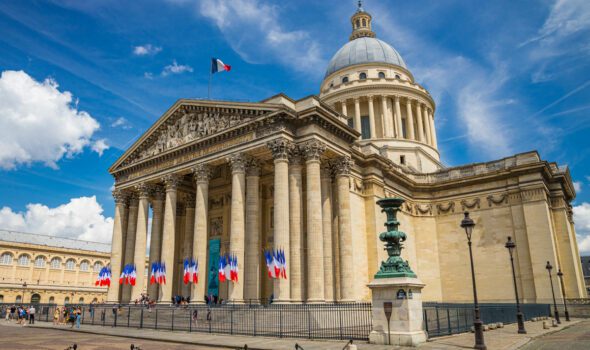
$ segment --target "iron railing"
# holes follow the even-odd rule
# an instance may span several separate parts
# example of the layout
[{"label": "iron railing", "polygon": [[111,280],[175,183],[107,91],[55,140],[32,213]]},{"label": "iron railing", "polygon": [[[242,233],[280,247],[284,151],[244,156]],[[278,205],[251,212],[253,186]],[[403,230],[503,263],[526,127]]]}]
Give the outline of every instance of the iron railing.
[{"label": "iron railing", "polygon": [[[473,304],[447,303],[423,303],[423,316],[424,328],[430,337],[434,337],[459,333],[471,331],[470,330],[473,325]],[[507,324],[516,322],[516,304],[496,303],[484,303],[480,305],[481,318],[484,324],[495,323],[501,322]],[[533,317],[550,316],[550,304],[521,304],[521,309],[527,321]]]}]

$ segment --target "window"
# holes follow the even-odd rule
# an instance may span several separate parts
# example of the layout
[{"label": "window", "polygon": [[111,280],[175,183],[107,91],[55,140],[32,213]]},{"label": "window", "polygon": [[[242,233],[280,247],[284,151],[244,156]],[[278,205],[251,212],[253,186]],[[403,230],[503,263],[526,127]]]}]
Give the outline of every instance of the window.
[{"label": "window", "polygon": [[4,252],[0,258],[0,264],[7,265],[12,264],[12,261],[13,257],[11,253],[6,252],[5,254]]},{"label": "window", "polygon": [[333,84],[335,83],[331,82],[329,87],[331,88],[335,85]]},{"label": "window", "polygon": [[395,74],[395,78],[397,79],[401,79],[401,76],[399,74]]},{"label": "window", "polygon": [[88,271],[89,269],[89,262],[85,260],[80,263],[80,270],[83,271]]},{"label": "window", "polygon": [[74,270],[75,268],[75,261],[72,259],[70,259],[66,261],[65,268],[68,270]]},{"label": "window", "polygon": [[65,297],[64,301],[64,305],[65,305],[69,304],[70,300],[70,298],[69,297]]},{"label": "window", "polygon": [[79,302],[77,303],[82,304],[84,303],[84,299],[85,298],[81,297],[79,298]]},{"label": "window", "polygon": [[49,299],[49,303],[52,304],[55,302],[55,297],[51,296]]},{"label": "window", "polygon": [[17,304],[22,302],[22,296],[18,295],[16,297],[16,302]]},{"label": "window", "polygon": [[359,79],[362,80],[366,80],[367,78],[367,74],[364,72],[363,72],[359,74]]},{"label": "window", "polygon": [[53,257],[51,261],[50,266],[53,269],[60,269],[61,267],[61,259],[57,257]]},{"label": "window", "polygon": [[20,256],[19,255],[18,261],[18,265],[21,266],[25,266],[29,265],[30,260],[28,255],[24,254]]},{"label": "window", "polygon": [[361,138],[363,139],[367,139],[371,138],[370,129],[370,124],[369,117],[367,116],[362,116],[361,119]]},{"label": "window", "polygon": [[384,72],[380,72],[379,71],[378,76],[380,79],[384,79],[386,77]]},{"label": "window", "polygon": [[400,155],[400,163],[404,165],[405,165],[405,155]]},{"label": "window", "polygon": [[342,83],[347,83],[349,81],[348,77],[343,77],[342,79]]},{"label": "window", "polygon": [[365,27],[366,27],[366,19],[363,18],[362,21],[362,26]]},{"label": "window", "polygon": [[38,256],[35,258],[34,265],[36,267],[44,267],[45,265],[45,257],[43,256]]},{"label": "window", "polygon": [[360,26],[360,21],[358,18],[356,21],[356,28],[359,28]]},{"label": "window", "polygon": [[2,295],[0,295],[0,303],[3,303],[4,301],[4,296]]},{"label": "window", "polygon": [[94,272],[100,272],[100,270],[101,270],[103,266],[101,262],[95,262],[94,266],[93,268]]}]

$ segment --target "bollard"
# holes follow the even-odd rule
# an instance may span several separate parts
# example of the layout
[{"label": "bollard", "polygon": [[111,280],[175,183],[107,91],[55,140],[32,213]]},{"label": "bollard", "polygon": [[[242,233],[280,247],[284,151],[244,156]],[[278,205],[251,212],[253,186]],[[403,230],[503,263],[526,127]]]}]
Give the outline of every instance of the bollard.
[{"label": "bollard", "polygon": [[501,322],[500,322],[498,323],[497,324],[497,328],[503,328],[504,326],[505,325]]},{"label": "bollard", "polygon": [[548,329],[550,328],[548,323],[547,321],[543,321],[543,329]]}]

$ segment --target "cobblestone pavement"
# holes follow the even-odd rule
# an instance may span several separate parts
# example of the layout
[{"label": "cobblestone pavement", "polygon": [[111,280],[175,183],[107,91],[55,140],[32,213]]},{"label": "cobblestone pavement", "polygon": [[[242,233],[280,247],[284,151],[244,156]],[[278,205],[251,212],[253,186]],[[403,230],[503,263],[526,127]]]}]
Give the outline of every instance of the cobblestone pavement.
[{"label": "cobblestone pavement", "polygon": [[585,350],[590,349],[590,321],[587,320],[557,332],[540,337],[532,341],[520,349],[524,350]]},{"label": "cobblestone pavement", "polygon": [[131,344],[138,346],[143,350],[160,350],[164,349],[177,350],[211,350],[216,348],[156,341],[93,334],[70,331],[69,327],[63,330],[46,329],[36,328],[28,326],[23,327],[15,324],[6,324],[0,320],[0,349],[7,349],[14,350],[21,349],[31,350],[35,349],[48,350],[63,350],[76,343],[78,346],[77,350],[130,349]]}]

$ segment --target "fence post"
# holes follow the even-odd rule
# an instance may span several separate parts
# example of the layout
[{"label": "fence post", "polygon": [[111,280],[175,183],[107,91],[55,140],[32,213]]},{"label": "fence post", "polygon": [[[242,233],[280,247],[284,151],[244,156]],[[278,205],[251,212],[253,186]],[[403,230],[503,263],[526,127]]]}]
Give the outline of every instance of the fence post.
[{"label": "fence post", "polygon": [[187,309],[189,313],[189,318],[188,316],[189,322],[189,333],[192,332],[192,316],[193,312],[191,312],[191,309]]},{"label": "fence post", "polygon": [[156,311],[155,316],[155,329],[159,328],[158,327],[158,308],[155,308]]},{"label": "fence post", "polygon": [[282,338],[282,310],[282,306],[279,306],[279,337]]},{"label": "fence post", "polygon": [[424,320],[425,330],[428,334],[429,329],[428,331],[428,322],[427,311],[425,308],[423,311],[424,316]]},{"label": "fence post", "polygon": [[175,310],[176,309],[172,308],[172,314],[171,329],[173,332],[174,328],[174,320]]},{"label": "fence post", "polygon": [[343,335],[342,318],[341,309],[342,307],[343,306],[347,304],[340,304],[343,305],[339,307],[338,308],[338,316],[339,322],[340,338],[338,339],[343,340]]},{"label": "fence post", "polygon": [[94,308],[93,311],[91,313],[92,317],[91,324],[94,325],[94,321],[95,315],[96,310]]},{"label": "fence post", "polygon": [[130,326],[130,320],[131,306],[128,306],[127,324],[128,329]]},{"label": "fence post", "polygon": [[119,310],[118,307],[115,313],[114,323],[114,327],[118,327],[117,326],[118,312]]},{"label": "fence post", "polygon": [[448,329],[448,333],[451,334],[452,334],[452,328],[450,316],[450,308],[447,308],[447,315]]},{"label": "fence post", "polygon": [[257,310],[257,308],[253,310],[253,324],[254,336],[258,335],[257,334],[256,325],[256,316],[258,308]]},{"label": "fence post", "polygon": [[436,314],[437,328],[437,334],[440,334],[440,323],[439,312],[439,308],[437,304],[435,307]]},{"label": "fence post", "polygon": [[144,310],[142,305],[141,310],[140,324],[140,328],[143,328],[143,322]]},{"label": "fence post", "polygon": [[308,338],[311,339],[311,327],[310,312],[310,308],[308,307],[306,307],[307,311],[307,315],[308,331]]}]

